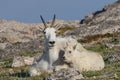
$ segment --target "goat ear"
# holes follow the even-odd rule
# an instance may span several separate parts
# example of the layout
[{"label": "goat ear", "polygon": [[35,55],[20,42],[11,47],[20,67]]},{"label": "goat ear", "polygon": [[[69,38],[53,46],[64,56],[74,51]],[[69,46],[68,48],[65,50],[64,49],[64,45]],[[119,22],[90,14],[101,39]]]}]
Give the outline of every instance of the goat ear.
[{"label": "goat ear", "polygon": [[77,47],[77,44],[76,43],[73,47],[74,51]]}]

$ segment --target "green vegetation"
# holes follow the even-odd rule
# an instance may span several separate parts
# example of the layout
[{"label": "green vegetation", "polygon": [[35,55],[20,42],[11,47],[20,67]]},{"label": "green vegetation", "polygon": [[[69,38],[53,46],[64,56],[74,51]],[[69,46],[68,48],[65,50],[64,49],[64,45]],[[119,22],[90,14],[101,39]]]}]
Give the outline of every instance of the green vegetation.
[{"label": "green vegetation", "polygon": [[18,45],[22,43],[23,42],[15,42],[17,43],[13,43],[13,45]]},{"label": "green vegetation", "polygon": [[30,52],[32,53],[29,52],[27,53],[22,53],[19,55],[23,56],[27,56],[32,57],[36,55],[38,53]]},{"label": "green vegetation", "polygon": [[[104,38],[111,38],[120,37],[120,33],[117,33],[117,32],[113,34],[109,33],[103,34],[91,35],[93,36],[89,35],[87,36],[82,39],[78,39],[78,42],[83,43],[89,43],[93,41],[97,41]],[[115,39],[113,42],[116,41]],[[120,41],[119,40],[119,42],[120,42]]]},{"label": "green vegetation", "polygon": [[60,35],[61,35],[67,31],[69,30],[73,30],[75,28],[73,26],[67,25],[66,26],[66,27],[59,30],[57,34]]},{"label": "green vegetation", "polygon": [[106,46],[101,44],[102,43],[97,43],[99,44],[96,44],[90,47],[88,47],[85,49],[91,50],[97,52],[101,52],[102,53],[106,51],[107,49],[107,47]]},{"label": "green vegetation", "polygon": [[[110,44],[115,45],[120,44],[120,37],[119,39],[120,34],[106,34],[101,36],[99,35],[100,36],[95,36],[89,37],[91,36],[84,38],[86,39],[79,39],[78,42],[85,44],[90,44],[89,46],[85,46],[86,49],[89,50],[101,53],[101,54],[103,57],[105,61],[105,68],[103,70],[99,71],[94,71],[82,72],[83,75],[87,77],[91,78],[93,79],[86,79],[89,80],[119,80],[120,78],[120,61],[113,62],[109,62],[108,59],[108,58],[110,55],[118,53],[118,50],[120,53],[120,46],[114,47],[114,45],[111,49],[111,47],[106,45],[106,44]],[[116,74],[118,76],[116,77],[111,77],[113,78],[107,77],[109,78],[101,78],[103,79],[99,78],[96,79],[95,77],[94,79],[91,77],[104,75],[108,75],[110,74],[114,74],[112,75]],[[95,43],[91,44],[92,41],[96,41]]]},{"label": "green vegetation", "polygon": [[112,39],[108,42],[114,44],[119,44],[120,42],[120,40],[116,38]]},{"label": "green vegetation", "polygon": [[0,60],[0,64],[1,62],[0,67],[10,67],[12,63],[13,59],[12,58],[8,58],[6,59]]},{"label": "green vegetation", "polygon": [[[85,78],[85,79],[82,80],[119,80],[120,78],[120,61],[110,62],[108,61],[108,57],[113,54],[115,54],[119,51],[120,53],[120,47],[119,45],[116,49],[116,47],[112,47],[112,48],[106,45],[107,44],[111,44],[115,45],[120,44],[119,34],[116,36],[112,34],[107,34],[101,37],[100,35],[98,36],[93,36],[95,37],[91,36],[93,37],[90,36],[86,38],[81,40],[80,38],[78,41],[79,42],[83,44],[88,44],[84,46],[87,50],[96,51],[94,52],[99,52],[103,57],[105,61],[105,68],[103,70],[99,71],[94,71],[82,72],[82,73]],[[46,73],[44,73],[40,76],[34,77],[30,77],[28,73],[29,66],[22,67],[18,68],[11,68],[12,60],[12,58],[8,59],[2,60],[0,60],[0,80],[44,80],[44,77],[50,74]],[[114,77],[100,78],[92,78],[95,77],[104,75],[108,75],[110,74],[114,74],[112,75],[116,74],[118,76]],[[73,27],[72,26],[68,26],[64,29],[58,30],[60,31],[59,34],[61,34],[68,30],[73,29]],[[34,53],[23,53],[22,56],[33,56],[36,54]],[[97,41],[94,43],[92,43],[92,41]],[[100,41],[98,40],[101,39]],[[19,44],[18,42],[17,44]]]}]

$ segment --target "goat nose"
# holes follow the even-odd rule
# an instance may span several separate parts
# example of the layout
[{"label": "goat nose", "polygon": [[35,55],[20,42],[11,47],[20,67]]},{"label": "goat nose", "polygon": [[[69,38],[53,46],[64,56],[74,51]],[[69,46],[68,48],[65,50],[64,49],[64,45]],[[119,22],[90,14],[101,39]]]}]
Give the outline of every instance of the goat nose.
[{"label": "goat nose", "polygon": [[55,41],[51,41],[48,43],[53,44],[55,43]]}]

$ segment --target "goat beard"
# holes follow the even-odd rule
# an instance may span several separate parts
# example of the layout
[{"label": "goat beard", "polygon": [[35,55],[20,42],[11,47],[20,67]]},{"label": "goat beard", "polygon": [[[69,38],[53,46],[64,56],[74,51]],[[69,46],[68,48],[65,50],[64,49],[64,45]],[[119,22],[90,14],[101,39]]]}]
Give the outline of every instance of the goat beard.
[{"label": "goat beard", "polygon": [[55,44],[49,44],[50,49],[51,48],[55,46]]}]

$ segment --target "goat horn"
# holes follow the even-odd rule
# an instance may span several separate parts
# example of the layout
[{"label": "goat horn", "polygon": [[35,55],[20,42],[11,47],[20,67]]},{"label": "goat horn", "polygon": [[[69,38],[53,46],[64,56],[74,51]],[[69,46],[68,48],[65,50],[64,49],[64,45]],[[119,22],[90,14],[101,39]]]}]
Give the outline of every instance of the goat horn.
[{"label": "goat horn", "polygon": [[42,16],[40,14],[40,17],[45,27],[46,29],[47,27],[47,26]]},{"label": "goat horn", "polygon": [[53,26],[55,22],[56,15],[54,13],[54,16],[50,27],[54,27]]}]

